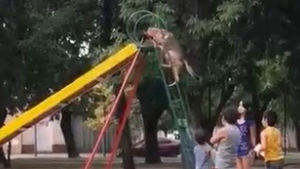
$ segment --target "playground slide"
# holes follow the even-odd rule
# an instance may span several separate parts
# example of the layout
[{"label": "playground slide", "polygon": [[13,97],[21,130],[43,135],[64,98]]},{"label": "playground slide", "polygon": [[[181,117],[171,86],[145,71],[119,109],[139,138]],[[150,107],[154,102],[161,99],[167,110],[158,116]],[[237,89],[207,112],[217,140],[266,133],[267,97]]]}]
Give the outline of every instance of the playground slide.
[{"label": "playground slide", "polygon": [[75,99],[82,94],[83,94],[96,84],[99,83],[98,78],[108,74],[113,70],[120,68],[123,64],[132,59],[134,55],[138,50],[136,44],[129,44],[119,51],[93,68],[89,71],[78,78],[71,83],[49,97],[34,107],[23,113],[18,117],[0,129],[0,146],[32,126],[44,118],[54,113]]}]

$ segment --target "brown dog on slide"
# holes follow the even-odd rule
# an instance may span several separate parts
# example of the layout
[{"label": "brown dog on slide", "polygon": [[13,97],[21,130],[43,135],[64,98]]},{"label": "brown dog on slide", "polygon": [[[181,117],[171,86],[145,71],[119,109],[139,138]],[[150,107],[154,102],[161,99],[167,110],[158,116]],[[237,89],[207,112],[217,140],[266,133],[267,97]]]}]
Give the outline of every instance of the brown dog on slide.
[{"label": "brown dog on slide", "polygon": [[146,39],[145,44],[148,45],[152,46],[159,49],[160,51],[160,57],[164,62],[165,63],[161,65],[167,68],[171,68],[174,79],[173,83],[169,84],[169,86],[173,86],[180,81],[179,75],[182,70],[182,69],[184,65],[186,69],[189,74],[194,78],[198,79],[198,75],[194,72],[192,68],[188,63],[184,56],[182,49],[179,43],[175,38],[173,34],[165,29],[157,28],[153,27],[149,27],[144,33],[144,35]]}]

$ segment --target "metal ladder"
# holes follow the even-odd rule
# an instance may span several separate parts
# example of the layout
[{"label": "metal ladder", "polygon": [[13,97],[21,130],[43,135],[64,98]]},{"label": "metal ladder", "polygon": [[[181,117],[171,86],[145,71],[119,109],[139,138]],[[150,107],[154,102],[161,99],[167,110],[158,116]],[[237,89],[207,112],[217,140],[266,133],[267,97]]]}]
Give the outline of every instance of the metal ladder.
[{"label": "metal ladder", "polygon": [[191,131],[188,125],[188,115],[191,115],[190,110],[185,93],[183,91],[180,86],[180,84],[177,84],[173,86],[168,86],[167,78],[164,68],[161,66],[159,66],[162,78],[166,91],[169,103],[169,110],[170,108],[172,114],[175,121],[175,126],[179,132],[181,144],[181,157],[184,169],[190,169],[194,168],[195,164],[194,156],[193,152],[193,148],[195,144],[194,140],[193,140],[191,135]]}]

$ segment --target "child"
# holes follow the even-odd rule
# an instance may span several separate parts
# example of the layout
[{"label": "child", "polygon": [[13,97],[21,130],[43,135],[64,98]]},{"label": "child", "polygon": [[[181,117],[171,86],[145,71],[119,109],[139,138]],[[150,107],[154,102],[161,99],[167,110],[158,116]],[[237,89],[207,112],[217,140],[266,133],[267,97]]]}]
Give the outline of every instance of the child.
[{"label": "child", "polygon": [[236,108],[226,108],[222,113],[222,119],[223,127],[217,131],[215,135],[214,134],[210,140],[211,144],[218,144],[218,147],[215,158],[215,168],[218,169],[235,169],[236,167],[237,150],[241,138],[241,134],[239,128],[236,126],[238,113]]},{"label": "child", "polygon": [[262,120],[262,124],[264,128],[260,135],[261,139],[261,144],[260,148],[256,151],[257,155],[262,154],[260,153],[264,152],[264,162],[265,160],[266,169],[283,169],[283,163],[284,158],[282,149],[281,140],[281,134],[279,130],[274,126],[277,122],[277,116],[275,112],[270,110],[269,110],[264,113]]},{"label": "child", "polygon": [[198,130],[196,131],[195,132],[195,139],[197,144],[196,145],[194,148],[195,164],[195,169],[210,169],[212,168],[212,164],[210,156],[212,148],[206,143],[205,138],[205,134],[202,130]]},{"label": "child", "polygon": [[254,123],[250,120],[245,119],[247,109],[243,106],[243,102],[241,101],[238,108],[238,112],[240,116],[238,120],[237,121],[237,125],[241,132],[241,141],[238,148],[238,154],[237,165],[237,169],[250,169],[250,167],[252,159],[252,150],[255,146],[256,142],[255,133],[255,128]]}]

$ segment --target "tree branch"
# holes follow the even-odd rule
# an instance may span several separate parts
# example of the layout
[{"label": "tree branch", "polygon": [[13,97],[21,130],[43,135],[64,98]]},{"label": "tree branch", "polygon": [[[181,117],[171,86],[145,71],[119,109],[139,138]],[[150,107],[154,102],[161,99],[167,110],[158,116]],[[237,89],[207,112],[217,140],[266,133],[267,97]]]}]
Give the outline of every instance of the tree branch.
[{"label": "tree branch", "polygon": [[222,110],[225,105],[230,98],[233,93],[235,86],[236,85],[231,85],[233,84],[227,86],[227,88],[225,88],[225,84],[223,82],[222,87],[221,98],[219,103],[216,109],[215,114],[217,114],[218,115]]},{"label": "tree branch", "polygon": [[260,109],[260,112],[264,112],[267,108],[271,100],[275,98],[273,97],[267,97],[269,98],[265,99]]},{"label": "tree branch", "polygon": [[[222,87],[221,96],[220,101],[212,117],[212,122],[213,122],[217,121],[217,117],[218,118],[220,113],[226,104],[228,100],[229,100],[233,93],[235,88],[235,85],[233,84],[229,84],[226,88],[225,83],[226,82],[223,82]],[[214,125],[216,124],[210,124],[212,125],[208,127],[212,130]]]}]

